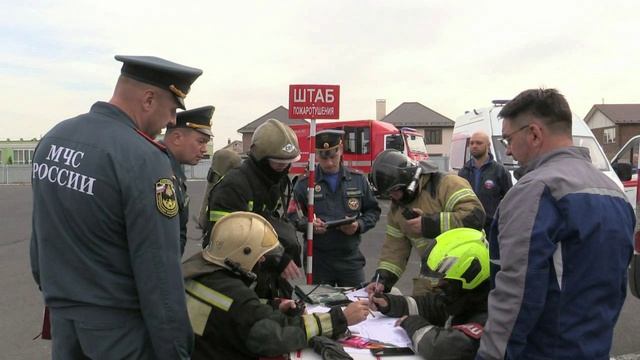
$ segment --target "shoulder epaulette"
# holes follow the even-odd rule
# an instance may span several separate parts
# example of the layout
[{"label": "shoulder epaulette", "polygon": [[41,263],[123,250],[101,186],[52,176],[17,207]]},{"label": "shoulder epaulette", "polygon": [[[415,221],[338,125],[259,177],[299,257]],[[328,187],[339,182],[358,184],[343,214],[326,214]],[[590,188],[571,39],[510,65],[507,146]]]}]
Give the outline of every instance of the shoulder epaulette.
[{"label": "shoulder epaulette", "polygon": [[144,138],[156,147],[162,151],[166,153],[167,153],[167,149],[166,146],[165,146],[149,136],[147,134],[140,130],[136,128],[135,131]]}]

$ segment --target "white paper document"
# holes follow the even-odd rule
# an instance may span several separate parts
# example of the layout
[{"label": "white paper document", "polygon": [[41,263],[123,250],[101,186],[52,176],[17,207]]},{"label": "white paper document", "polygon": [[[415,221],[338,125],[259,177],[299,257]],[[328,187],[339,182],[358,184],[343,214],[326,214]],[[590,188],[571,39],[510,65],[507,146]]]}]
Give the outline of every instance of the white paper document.
[{"label": "white paper document", "polygon": [[356,335],[361,337],[379,342],[390,344],[400,347],[411,347],[411,341],[404,330],[400,327],[394,326],[397,318],[388,317],[378,312],[374,312],[376,318],[370,316],[364,321],[358,324],[349,327],[353,335]]}]

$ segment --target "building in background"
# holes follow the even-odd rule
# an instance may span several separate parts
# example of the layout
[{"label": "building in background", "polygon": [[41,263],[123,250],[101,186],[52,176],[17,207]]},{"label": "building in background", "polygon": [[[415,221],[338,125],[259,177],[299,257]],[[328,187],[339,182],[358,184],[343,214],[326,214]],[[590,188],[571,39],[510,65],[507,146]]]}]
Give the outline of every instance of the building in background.
[{"label": "building in background", "polygon": [[290,119],[288,116],[288,109],[283,106],[279,106],[272,110],[246,125],[236,131],[242,135],[242,145],[243,147],[242,154],[247,154],[251,145],[251,141],[253,134],[258,126],[259,126],[267,120],[272,118],[280,121],[287,125],[300,124],[302,120]]},{"label": "building in background", "polygon": [[23,140],[22,138],[19,140],[12,140],[8,139],[4,140],[0,140],[0,164],[5,165],[20,165],[31,164],[33,156],[33,154],[38,143],[38,140],[34,138],[30,140]]},{"label": "building in background", "polygon": [[448,157],[449,148],[455,122],[443,115],[417,102],[404,102],[388,114],[385,114],[386,108],[386,101],[379,98],[376,102],[376,119],[393,124],[399,129],[405,127],[409,127],[414,129],[420,133],[423,133],[429,156],[434,157]]},{"label": "building in background", "polygon": [[[423,134],[427,147],[430,156],[440,157],[447,157],[454,125],[453,121],[445,116],[417,102],[404,102],[390,113],[386,115],[386,100],[379,98],[376,102],[376,120],[379,120],[390,123],[398,128],[407,127],[413,128]],[[288,125],[300,124],[301,120],[291,119],[288,116],[288,109],[283,106],[278,107],[263,115],[257,119],[238,129],[237,131],[242,134],[243,154],[247,154],[251,143],[251,139],[256,128],[268,119],[273,118],[279,120]]]},{"label": "building in background", "polygon": [[221,149],[226,149],[231,150],[239,154],[243,154],[243,142],[239,140],[230,141],[232,139],[228,139],[227,145],[226,145]]},{"label": "building in background", "polygon": [[595,104],[587,114],[584,119],[603,149],[606,155],[609,159],[632,137],[640,134],[640,104]]}]

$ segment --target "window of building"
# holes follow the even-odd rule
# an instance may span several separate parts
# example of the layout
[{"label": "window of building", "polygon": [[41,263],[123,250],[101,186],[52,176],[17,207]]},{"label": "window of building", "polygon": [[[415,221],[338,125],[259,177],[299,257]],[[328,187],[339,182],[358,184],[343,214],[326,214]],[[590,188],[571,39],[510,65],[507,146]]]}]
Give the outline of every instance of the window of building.
[{"label": "window of building", "polygon": [[13,164],[31,164],[33,156],[34,150],[32,149],[20,149],[18,150],[13,150],[13,158],[12,160]]},{"label": "window of building", "polygon": [[442,129],[424,129],[424,135],[425,143],[428,144],[442,144]]},{"label": "window of building", "polygon": [[604,135],[603,144],[608,144],[617,142],[616,141],[616,128],[614,127],[612,128],[610,128],[604,129]]}]

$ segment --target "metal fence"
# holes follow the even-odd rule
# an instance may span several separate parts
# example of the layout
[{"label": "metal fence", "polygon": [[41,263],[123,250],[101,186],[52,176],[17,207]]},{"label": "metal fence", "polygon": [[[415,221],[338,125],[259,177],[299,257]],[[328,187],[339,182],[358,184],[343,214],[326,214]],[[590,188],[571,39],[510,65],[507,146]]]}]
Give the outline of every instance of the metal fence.
[{"label": "metal fence", "polygon": [[[24,165],[0,165],[0,184],[29,184],[31,181],[32,165],[28,164]],[[210,159],[202,159],[197,165],[191,166],[183,166],[187,179],[206,179],[211,161]]]},{"label": "metal fence", "polygon": [[211,163],[211,159],[202,159],[197,165],[191,166],[183,166],[184,171],[187,179],[206,179]]},{"label": "metal fence", "polygon": [[0,184],[8,184],[31,183],[31,176],[32,164],[26,164],[24,165],[0,165]]}]

